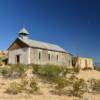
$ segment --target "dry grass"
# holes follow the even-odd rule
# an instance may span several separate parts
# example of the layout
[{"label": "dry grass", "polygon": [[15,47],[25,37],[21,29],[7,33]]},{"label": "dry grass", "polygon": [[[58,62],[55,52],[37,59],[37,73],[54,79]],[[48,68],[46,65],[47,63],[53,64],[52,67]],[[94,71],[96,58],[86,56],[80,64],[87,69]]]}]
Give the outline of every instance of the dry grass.
[{"label": "dry grass", "polygon": [[[35,76],[37,81],[35,83],[34,79],[32,79],[30,83],[28,83],[29,81],[28,82],[24,80],[23,79],[23,82],[21,78],[15,79],[3,78],[1,75],[0,80],[0,100],[100,100],[100,94],[95,93],[95,94],[91,92],[92,93],[85,92],[83,91],[84,81],[85,80],[85,82],[88,80],[93,78],[97,80],[100,79],[100,72],[96,71],[89,70],[87,71],[82,71],[78,74],[77,74],[74,76],[70,77],[70,81],[71,81],[73,82],[69,85],[72,85],[71,91],[72,96],[68,96],[65,92],[65,95],[62,95],[54,94],[50,91],[54,90],[55,87],[60,91],[65,88],[66,90],[66,88],[69,84],[67,83],[69,82],[65,77],[66,75],[62,76],[61,75],[58,79],[59,74],[54,75],[56,74],[55,73],[52,75],[56,76],[55,78],[54,76],[53,83],[47,82],[44,83],[43,78],[39,77],[38,76],[37,74],[33,74],[33,77]],[[17,94],[14,90],[14,94],[15,94],[17,95],[13,95],[11,92],[10,95],[7,93],[4,92],[9,88],[9,85],[14,82],[15,82],[19,83],[17,85],[14,83],[13,87],[12,85],[12,90],[10,91],[13,91],[16,86],[17,86],[19,90],[18,89],[18,93]],[[46,70],[48,71],[46,73],[45,70],[43,70],[43,74],[45,73],[48,77],[48,79],[52,76],[51,72],[52,72],[51,70],[50,74],[47,68]],[[81,95],[80,92],[82,93],[83,97],[84,98],[80,98],[74,96]],[[38,90],[39,87],[39,94],[33,94],[35,93],[33,92]],[[61,73],[58,69],[57,73]],[[83,80],[77,79],[79,78],[85,79]],[[76,79],[76,76],[79,77],[77,78]],[[68,74],[70,72],[66,73]],[[45,76],[45,75],[42,76],[46,77]],[[17,89],[16,87],[15,91]],[[81,85],[79,84],[82,83]],[[21,92],[20,90],[21,87]],[[48,81],[50,80],[46,80]],[[20,83],[22,84],[19,84]],[[28,86],[30,87],[27,87]],[[35,87],[37,88],[34,88]],[[30,91],[27,91],[28,90]],[[78,93],[75,93],[76,92]],[[76,94],[73,94],[74,93]]]}]

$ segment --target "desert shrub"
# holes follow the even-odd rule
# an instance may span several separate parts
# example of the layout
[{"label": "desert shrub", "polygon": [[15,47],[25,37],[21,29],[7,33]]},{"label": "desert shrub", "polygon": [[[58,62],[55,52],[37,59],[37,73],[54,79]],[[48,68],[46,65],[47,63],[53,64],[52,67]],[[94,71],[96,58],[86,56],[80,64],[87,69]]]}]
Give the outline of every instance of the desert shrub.
[{"label": "desert shrub", "polygon": [[56,86],[55,84],[55,89],[56,93],[60,95],[65,94],[71,96],[81,97],[86,91],[87,93],[87,86],[86,82],[82,79],[78,79],[75,75],[73,75],[69,78],[63,77],[58,78],[55,82]]},{"label": "desert shrub", "polygon": [[71,95],[75,96],[80,97],[85,93],[87,89],[87,85],[83,79],[77,79],[71,83],[71,87],[69,95]]},{"label": "desert shrub", "polygon": [[20,77],[25,74],[26,69],[27,71],[27,66],[22,64],[13,64],[8,67],[6,67],[2,68],[1,72],[4,77],[16,78]]},{"label": "desert shrub", "polygon": [[38,75],[40,79],[41,77],[42,81],[46,82],[44,81],[51,83],[55,83],[55,82],[58,78],[58,77],[62,76],[62,74],[64,70],[64,68],[62,67],[57,66],[53,65],[46,65],[42,66],[36,65],[37,66],[33,66],[33,73]]},{"label": "desert shrub", "polygon": [[55,80],[55,85],[56,83],[55,88],[58,90],[62,90],[63,89],[70,84],[69,80],[63,77],[59,77],[59,78]]},{"label": "desert shrub", "polygon": [[30,84],[29,84],[31,89],[28,91],[31,93],[37,92],[39,89],[39,88],[36,81],[34,80],[36,79],[31,78],[30,80]]},{"label": "desert shrub", "polygon": [[74,74],[75,73],[79,73],[80,72],[80,68],[78,67],[73,67]]},{"label": "desert shrub", "polygon": [[64,77],[59,77],[59,78],[55,80],[55,82],[54,91],[52,91],[58,95],[66,95],[66,89],[65,88],[69,86],[70,82],[69,84],[69,80]]},{"label": "desert shrub", "polygon": [[38,72],[40,68],[40,67],[41,66],[37,65],[32,64],[33,72],[33,73],[38,74]]},{"label": "desert shrub", "polygon": [[92,70],[92,68],[90,67],[85,67],[83,68],[84,72],[86,70]]},{"label": "desert shrub", "polygon": [[66,77],[66,75],[71,74],[73,73],[73,69],[71,68],[63,68],[62,72],[62,76]]},{"label": "desert shrub", "polygon": [[18,82],[14,82],[10,83],[10,85],[6,90],[5,92],[9,94],[17,94],[23,92],[30,93],[34,93],[38,92],[39,88],[37,83],[35,79],[32,78],[28,80],[26,79],[22,79],[21,82],[17,83]]},{"label": "desert shrub", "polygon": [[63,69],[64,68],[52,65],[48,65],[44,66],[41,66],[41,67],[38,72],[39,74],[47,77],[55,77],[59,76]]},{"label": "desert shrub", "polygon": [[13,71],[17,71],[21,73],[25,72],[28,68],[29,67],[23,64],[13,64],[11,65],[10,66],[11,70]]},{"label": "desert shrub", "polygon": [[75,74],[72,74],[69,78],[70,84],[72,84],[79,79],[78,78],[78,77],[75,76]]},{"label": "desert shrub", "polygon": [[1,73],[3,76],[7,78],[11,76],[11,72],[10,68],[6,67],[5,67],[1,69]]},{"label": "desert shrub", "polygon": [[39,88],[37,83],[35,79],[33,78],[29,78],[31,79],[26,80],[28,79],[23,79],[21,82],[21,84],[22,90],[28,93],[33,93],[38,92]]},{"label": "desert shrub", "polygon": [[16,94],[21,93],[22,89],[21,85],[16,82],[12,82],[5,92],[9,94]]},{"label": "desert shrub", "polygon": [[100,80],[92,79],[88,80],[89,84],[90,82],[90,87],[92,90],[92,91],[100,94]]}]

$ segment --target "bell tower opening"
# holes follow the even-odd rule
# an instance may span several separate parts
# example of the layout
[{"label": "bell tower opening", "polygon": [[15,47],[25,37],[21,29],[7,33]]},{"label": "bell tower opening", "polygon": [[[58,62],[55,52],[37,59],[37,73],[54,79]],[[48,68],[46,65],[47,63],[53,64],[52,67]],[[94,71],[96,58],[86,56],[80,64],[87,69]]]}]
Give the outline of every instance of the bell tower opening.
[{"label": "bell tower opening", "polygon": [[29,32],[23,27],[19,32],[19,37],[23,39],[27,39],[28,38]]}]

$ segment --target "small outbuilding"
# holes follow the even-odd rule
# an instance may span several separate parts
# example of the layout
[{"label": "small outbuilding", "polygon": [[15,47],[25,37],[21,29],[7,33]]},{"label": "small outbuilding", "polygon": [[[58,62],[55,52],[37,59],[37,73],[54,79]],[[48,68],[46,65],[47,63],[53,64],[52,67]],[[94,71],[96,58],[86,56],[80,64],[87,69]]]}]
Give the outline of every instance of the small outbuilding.
[{"label": "small outbuilding", "polygon": [[94,69],[93,63],[93,59],[92,58],[88,58],[78,57],[73,57],[73,66],[75,67],[79,67],[81,69],[86,69],[84,68],[90,69]]}]

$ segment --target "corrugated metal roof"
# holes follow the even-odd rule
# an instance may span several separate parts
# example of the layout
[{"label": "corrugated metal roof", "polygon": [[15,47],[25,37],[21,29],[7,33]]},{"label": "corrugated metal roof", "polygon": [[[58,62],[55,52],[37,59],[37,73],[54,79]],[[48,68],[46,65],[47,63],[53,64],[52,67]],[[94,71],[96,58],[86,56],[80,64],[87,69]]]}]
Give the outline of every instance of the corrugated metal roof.
[{"label": "corrugated metal roof", "polygon": [[28,39],[23,39],[19,37],[19,39],[31,47],[34,47],[46,49],[55,51],[66,52],[66,50],[65,50],[59,46],[54,44],[43,42],[34,40],[27,38]]}]

